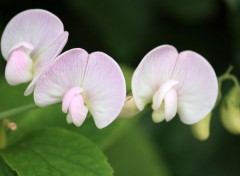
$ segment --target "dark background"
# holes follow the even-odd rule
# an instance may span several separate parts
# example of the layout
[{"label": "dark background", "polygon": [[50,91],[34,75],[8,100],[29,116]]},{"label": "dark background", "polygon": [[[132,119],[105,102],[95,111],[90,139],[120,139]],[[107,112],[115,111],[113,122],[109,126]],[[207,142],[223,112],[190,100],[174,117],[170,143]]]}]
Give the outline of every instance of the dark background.
[{"label": "dark background", "polygon": [[[193,50],[204,56],[212,65],[218,76],[224,73],[231,63],[234,67],[234,73],[239,76],[240,64],[240,2],[236,0],[134,0],[109,0],[105,1],[93,0],[89,0],[83,1],[79,0],[44,0],[22,1],[0,0],[0,35],[10,19],[18,13],[26,9],[39,8],[45,9],[55,14],[61,19],[65,26],[65,30],[69,32],[69,40],[64,50],[77,47],[83,48],[90,52],[99,50],[107,53],[120,63],[124,63],[135,68],[146,53],[161,44],[170,44],[175,46],[179,51],[186,50]],[[218,113],[216,110],[211,122],[211,136],[207,141],[201,142],[195,139],[192,135],[189,126],[184,125],[176,118],[168,123],[154,124],[149,116],[142,119],[142,124],[146,132],[150,134],[167,165],[172,175],[181,176],[203,175],[220,176],[240,175],[240,137],[232,135],[223,128],[220,122]],[[1,57],[0,62],[0,74],[4,73],[5,62]]]}]

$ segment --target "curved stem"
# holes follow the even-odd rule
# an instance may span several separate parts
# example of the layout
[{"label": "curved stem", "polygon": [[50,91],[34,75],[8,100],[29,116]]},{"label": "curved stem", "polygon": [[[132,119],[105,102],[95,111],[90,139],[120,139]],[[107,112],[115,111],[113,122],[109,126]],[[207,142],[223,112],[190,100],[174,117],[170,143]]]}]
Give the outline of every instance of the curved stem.
[{"label": "curved stem", "polygon": [[19,113],[27,111],[38,107],[34,104],[30,104],[28,105],[27,105],[16,108],[11,109],[0,113],[0,119],[6,118]]}]

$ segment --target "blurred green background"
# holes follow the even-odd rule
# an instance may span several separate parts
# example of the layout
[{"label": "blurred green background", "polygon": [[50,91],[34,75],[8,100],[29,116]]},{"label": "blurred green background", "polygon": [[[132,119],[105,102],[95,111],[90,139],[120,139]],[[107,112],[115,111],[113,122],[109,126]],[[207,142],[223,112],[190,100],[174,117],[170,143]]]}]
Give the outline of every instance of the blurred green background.
[{"label": "blurred green background", "polygon": [[[34,8],[40,8],[48,10],[56,15],[61,19],[65,26],[65,30],[69,32],[69,40],[64,50],[77,47],[83,48],[90,52],[100,50],[110,55],[119,63],[123,63],[133,68],[135,68],[146,53],[155,47],[162,44],[170,44],[175,46],[179,51],[186,50],[193,50],[204,56],[212,65],[218,75],[223,74],[230,64],[234,65],[234,73],[239,76],[240,64],[240,0],[234,0],[124,0],[108,0],[104,1],[92,0],[46,0],[22,1],[0,0],[0,35],[5,26],[12,17],[23,10]],[[147,171],[139,173],[135,171],[140,168],[149,165],[149,155],[153,155],[157,159],[161,159],[163,165],[158,168],[164,168],[160,175],[185,176],[200,176],[204,175],[215,176],[234,176],[240,175],[240,169],[239,165],[240,157],[240,136],[234,136],[227,132],[222,126],[220,122],[219,114],[216,110],[211,122],[211,136],[207,141],[203,142],[198,141],[192,136],[190,128],[180,122],[177,117],[168,123],[164,122],[159,124],[154,124],[151,119],[151,114],[147,113],[141,118],[140,125],[140,132],[129,132],[116,143],[105,151],[115,171],[116,175],[122,176],[143,175],[159,175],[161,172],[153,171],[155,166],[149,167]],[[2,76],[4,72],[5,62],[1,57],[0,62],[0,72]],[[145,145],[149,145],[150,152],[140,148]],[[138,155],[142,155],[141,159],[138,159]],[[3,92],[0,92],[0,97]],[[138,139],[137,142],[133,139]]]}]

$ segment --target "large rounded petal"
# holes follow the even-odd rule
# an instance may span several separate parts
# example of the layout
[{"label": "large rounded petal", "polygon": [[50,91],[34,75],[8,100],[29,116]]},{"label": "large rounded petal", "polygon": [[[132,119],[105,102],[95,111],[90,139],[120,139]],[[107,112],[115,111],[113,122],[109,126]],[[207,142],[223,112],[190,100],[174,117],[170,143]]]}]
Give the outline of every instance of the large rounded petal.
[{"label": "large rounded petal", "polygon": [[[31,58],[34,59],[47,48],[51,45],[51,43],[59,37],[64,31],[63,25],[59,18],[47,11],[38,9],[34,9],[32,10],[27,10],[16,15],[7,25],[3,33],[1,41],[1,50],[4,57],[7,61],[12,48],[14,48],[18,43],[25,42],[29,43],[35,47],[31,54]],[[49,56],[50,60],[52,58]]]},{"label": "large rounded petal", "polygon": [[159,87],[167,81],[170,80],[173,70],[177,60],[178,54],[177,50],[172,46],[168,45],[163,45],[161,46],[156,48],[149,52],[143,59],[135,71],[132,78],[132,88],[133,96],[136,102],[136,104],[139,109],[139,110],[143,110],[146,104],[152,101],[153,94],[157,91]]},{"label": "large rounded petal", "polygon": [[31,82],[27,88],[24,94],[26,96],[32,93],[36,84],[36,83],[41,75],[47,68],[49,65],[57,56],[62,50],[66,43],[68,38],[68,32],[64,32],[55,40],[44,50],[37,56],[38,58],[38,59],[35,63],[33,70],[34,70],[34,76]]},{"label": "large rounded petal", "polygon": [[81,86],[87,64],[88,58],[88,54],[85,50],[81,49],[73,49],[63,53],[57,57],[46,71],[42,75],[38,80],[35,89],[34,93],[34,97],[35,103],[39,106],[45,106],[59,102],[61,102],[63,97],[67,91],[73,87],[77,86]]},{"label": "large rounded petal", "polygon": [[114,120],[116,119],[120,112],[124,104],[125,99],[126,95],[126,86],[123,74],[120,68],[116,62],[109,56],[101,52],[94,52],[89,55],[88,65],[87,66],[83,82],[81,87],[86,91],[82,92],[87,106],[93,117],[97,127],[99,128],[103,128],[110,124]]},{"label": "large rounded petal", "polygon": [[192,51],[184,51],[179,54],[179,58],[176,65],[171,79],[179,81],[179,83],[175,88],[178,94],[178,111],[180,118],[183,123],[190,124],[196,123],[202,119],[211,111],[215,104],[217,98],[218,92],[218,84],[216,75],[212,67],[205,58],[198,54]]}]

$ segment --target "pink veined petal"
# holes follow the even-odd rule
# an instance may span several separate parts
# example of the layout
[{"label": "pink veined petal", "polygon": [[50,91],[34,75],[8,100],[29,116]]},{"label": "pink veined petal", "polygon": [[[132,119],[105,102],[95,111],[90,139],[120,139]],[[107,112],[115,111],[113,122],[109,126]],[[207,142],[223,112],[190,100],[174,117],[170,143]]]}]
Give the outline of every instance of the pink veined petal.
[{"label": "pink veined petal", "polygon": [[59,18],[53,14],[45,10],[35,9],[27,10],[20,13],[15,16],[11,20],[7,25],[3,33],[1,41],[1,49],[4,59],[8,60],[7,56],[12,47],[18,43],[22,42],[26,42],[31,44],[35,47],[31,54],[31,58],[34,59],[41,52],[48,48],[50,44],[60,36],[64,31],[63,25]]},{"label": "pink veined petal", "polygon": [[173,70],[177,60],[178,54],[177,50],[172,46],[168,45],[163,45],[154,49],[147,54],[143,59],[135,71],[132,78],[132,88],[133,96],[136,102],[136,104],[139,110],[143,110],[146,104],[150,103],[152,100],[153,95],[157,90],[161,84],[165,83],[166,81],[170,80]]},{"label": "pink veined petal", "polygon": [[76,94],[72,99],[72,100],[69,106],[69,115],[72,121],[72,123],[78,127],[82,125],[82,124],[86,118],[88,111],[88,110],[84,104],[84,101],[81,95],[80,94]]},{"label": "pink veined petal", "polygon": [[166,95],[164,99],[165,111],[165,117],[166,121],[169,121],[176,115],[177,111],[177,94],[175,90],[173,89],[171,89]]},{"label": "pink veined petal", "polygon": [[69,106],[73,98],[76,94],[80,94],[83,90],[82,88],[78,87],[74,87],[72,88],[66,92],[63,98],[62,103],[62,111],[65,113],[67,113]]},{"label": "pink veined petal", "polygon": [[30,81],[32,78],[32,66],[33,62],[32,61],[29,57],[27,53],[27,50],[29,50],[29,48],[25,48],[24,46],[20,46],[20,47],[13,50],[9,57],[9,61],[7,63],[5,70],[5,75],[7,82],[11,85],[16,85]]},{"label": "pink veined petal", "polygon": [[10,54],[15,50],[19,48],[20,48],[24,49],[22,50],[25,51],[26,54],[29,54],[34,48],[32,45],[32,44],[24,42],[21,42],[16,44],[9,50],[9,54],[8,52],[7,57],[10,57]]},{"label": "pink veined petal", "polygon": [[218,84],[216,75],[212,67],[205,58],[198,54],[192,51],[184,51],[179,54],[179,58],[173,73],[172,79],[180,81],[179,83],[175,88],[178,94],[178,111],[181,121],[186,124],[192,124],[197,122],[204,118],[212,109],[214,106],[217,98],[218,92]]},{"label": "pink veined petal", "polygon": [[59,102],[61,102],[63,97],[68,90],[75,86],[83,87],[81,85],[85,72],[88,59],[88,53],[82,49],[73,49],[65,52],[56,58],[45,72],[41,76],[38,80],[34,92],[34,97],[35,103],[39,106],[45,106]]},{"label": "pink veined petal", "polygon": [[169,91],[180,82],[174,80],[170,80],[160,85],[159,89],[156,91],[153,97],[152,109],[154,110],[158,110],[160,107],[164,98]]},{"label": "pink veined petal", "polygon": [[124,104],[125,99],[126,95],[126,86],[123,74],[120,68],[116,62],[109,56],[101,52],[95,52],[90,54],[82,86],[84,90],[83,94],[86,104],[94,119],[95,123],[98,128],[103,128],[110,124],[114,120],[116,119],[120,112]]},{"label": "pink veined petal", "polygon": [[36,62],[33,69],[34,71],[34,75],[33,79],[27,88],[24,94],[25,96],[30,95],[33,91],[37,81],[40,76],[43,72],[47,70],[47,68],[49,65],[62,50],[66,43],[68,38],[68,32],[64,32],[46,48],[41,52],[40,52],[38,56],[35,56],[39,59],[34,62]]}]

